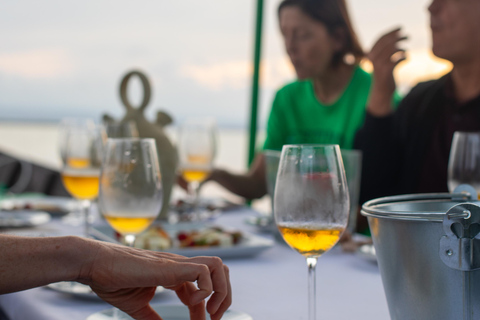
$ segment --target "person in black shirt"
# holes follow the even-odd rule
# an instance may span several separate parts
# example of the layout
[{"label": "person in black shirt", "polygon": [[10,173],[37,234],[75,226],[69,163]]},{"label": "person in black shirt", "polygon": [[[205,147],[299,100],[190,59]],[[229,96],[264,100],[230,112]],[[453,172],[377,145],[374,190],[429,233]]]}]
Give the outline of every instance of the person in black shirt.
[{"label": "person in black shirt", "polygon": [[389,33],[378,43],[369,56],[374,66],[374,85],[363,128],[356,134],[355,147],[363,151],[363,162],[361,196],[362,202],[378,197],[398,194],[447,192],[447,168],[451,142],[454,131],[480,131],[480,0],[433,0],[428,8],[430,15],[430,24],[432,36],[432,51],[436,56],[450,61],[453,65],[451,72],[439,79],[418,84],[403,100],[395,112],[391,106],[392,96],[395,89],[395,84],[392,73],[397,63],[392,57],[392,53],[401,39],[396,32]]}]

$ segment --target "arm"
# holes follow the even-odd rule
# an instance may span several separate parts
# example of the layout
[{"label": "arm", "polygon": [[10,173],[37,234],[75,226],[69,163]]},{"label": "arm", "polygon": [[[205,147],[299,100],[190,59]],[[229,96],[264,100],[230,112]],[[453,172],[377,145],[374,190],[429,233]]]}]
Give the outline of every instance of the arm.
[{"label": "arm", "polygon": [[[208,179],[218,183],[231,192],[248,199],[252,199],[259,198],[267,194],[266,169],[266,162],[264,154],[257,154],[248,172],[244,174],[234,174],[225,170],[215,169]],[[281,150],[285,140],[283,129],[285,128],[284,112],[283,108],[285,104],[285,93],[282,88],[277,93],[274,99],[267,124],[266,137],[263,149],[277,150]]]},{"label": "arm", "polygon": [[82,262],[76,250],[71,248],[82,246],[82,241],[78,238],[73,237],[49,238],[28,238],[0,235],[0,255],[3,259],[0,259],[0,294],[23,290],[34,287],[45,285],[49,283],[64,280],[73,280],[79,276],[80,270],[73,266],[80,266]]},{"label": "arm", "polygon": [[78,281],[89,285],[102,299],[124,311],[136,319],[160,319],[149,305],[157,286],[162,286],[175,290],[181,301],[189,307],[192,318],[205,319],[205,307],[204,300],[212,294],[206,306],[213,320],[219,320],[231,303],[231,292],[228,269],[219,258],[211,257],[186,258],[178,255],[137,249],[108,243],[75,237],[29,238],[1,235],[0,240],[0,293],[6,293],[48,284],[48,283],[66,280]]},{"label": "arm", "polygon": [[368,56],[374,66],[373,83],[371,91],[364,126],[356,133],[354,148],[362,150],[362,173],[360,203],[381,196],[394,194],[396,174],[399,163],[399,148],[396,144],[395,122],[394,117],[394,95],[396,87],[393,72],[398,63],[405,59],[404,51],[397,47],[398,42],[407,39],[400,36],[400,27],[385,34],[376,42]]},{"label": "arm", "polygon": [[260,198],[267,193],[266,178],[266,171],[265,156],[262,154],[258,154],[255,158],[249,170],[246,174],[234,174],[222,169],[215,169],[212,173],[209,179],[218,183],[231,192],[248,199]]}]

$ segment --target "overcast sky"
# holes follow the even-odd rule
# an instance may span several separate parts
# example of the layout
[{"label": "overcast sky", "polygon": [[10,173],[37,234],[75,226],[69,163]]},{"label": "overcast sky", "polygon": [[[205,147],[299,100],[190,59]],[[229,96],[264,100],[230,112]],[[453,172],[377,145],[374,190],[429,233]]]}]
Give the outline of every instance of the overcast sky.
[{"label": "overcast sky", "polygon": [[[0,119],[57,119],[67,116],[91,116],[99,119],[104,112],[119,117],[123,111],[118,95],[119,82],[123,74],[132,69],[142,69],[152,80],[153,96],[148,109],[150,116],[158,109],[163,108],[179,121],[189,115],[214,115],[222,125],[246,126],[248,117],[252,67],[254,23],[256,0],[181,0],[175,1],[155,0],[75,1],[53,0],[4,0],[0,6]],[[439,73],[445,65],[428,61],[430,43],[428,26],[427,1],[423,0],[350,0],[349,4],[352,18],[364,48],[369,49],[380,34],[397,26],[401,26],[410,39],[404,46],[410,51],[410,60],[397,75],[402,86],[409,86],[427,75]],[[263,124],[276,89],[295,78],[284,51],[277,27],[276,8],[280,0],[265,0],[262,58],[263,64],[261,84],[260,124]],[[133,101],[139,101],[139,85],[134,81],[129,90]]]}]

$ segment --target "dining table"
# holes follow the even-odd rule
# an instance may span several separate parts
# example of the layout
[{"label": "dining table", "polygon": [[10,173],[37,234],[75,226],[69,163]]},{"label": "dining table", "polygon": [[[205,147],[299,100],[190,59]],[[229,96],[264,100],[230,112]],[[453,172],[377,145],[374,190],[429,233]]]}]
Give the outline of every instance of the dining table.
[{"label": "dining table", "polygon": [[[233,294],[233,301],[230,309],[249,314],[253,320],[306,320],[308,315],[307,278],[307,266],[304,258],[275,236],[257,225],[247,222],[260,215],[248,206],[239,206],[219,214],[210,223],[239,230],[246,235],[253,235],[271,240],[271,245],[250,256],[240,256],[230,255],[222,260],[229,267]],[[388,308],[377,263],[358,254],[345,252],[339,244],[319,258],[316,273],[317,300],[316,305],[318,319],[355,320],[380,320],[389,319]],[[0,307],[9,320],[85,320],[89,315],[112,307],[99,299],[89,299],[52,290],[45,287],[40,287],[13,293],[0,295]],[[46,236],[71,234],[80,236],[84,228],[79,225],[75,226],[61,218],[53,218],[46,224],[27,230],[16,230],[20,234],[40,234],[47,229]],[[162,306],[181,304],[173,291],[165,290],[154,297],[151,304]],[[106,225],[106,222],[97,216],[94,225]]]}]

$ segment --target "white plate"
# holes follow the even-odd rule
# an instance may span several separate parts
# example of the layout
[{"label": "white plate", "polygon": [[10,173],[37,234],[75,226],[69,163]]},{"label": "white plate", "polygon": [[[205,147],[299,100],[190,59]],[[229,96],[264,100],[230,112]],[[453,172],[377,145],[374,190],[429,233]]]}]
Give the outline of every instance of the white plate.
[{"label": "white plate", "polygon": [[[47,212],[53,216],[60,216],[65,215],[75,210],[78,206],[78,202],[72,198],[62,197],[28,197],[8,198],[0,200],[0,209],[14,212],[15,211],[40,211]],[[26,209],[25,206],[31,207],[31,209]]]},{"label": "white plate", "polygon": [[10,228],[31,227],[40,225],[46,223],[50,221],[51,217],[48,213],[44,212],[32,211],[0,211],[0,228]]},{"label": "white plate", "polygon": [[376,263],[377,261],[377,259],[375,249],[373,245],[371,244],[365,244],[361,246],[360,246],[357,251],[357,254],[365,259]]},{"label": "white plate", "polygon": [[[190,320],[189,312],[187,307],[180,305],[160,305],[152,305],[153,309],[165,320]],[[253,318],[247,314],[235,311],[227,310],[221,320],[253,320]],[[89,316],[86,320],[113,320],[113,308],[98,312]],[[121,320],[131,320],[132,318],[122,312]],[[207,320],[211,318],[207,315]]]},{"label": "white plate", "polygon": [[[72,295],[76,297],[90,299],[100,299],[91,289],[88,285],[85,285],[77,282],[71,281],[65,281],[63,282],[59,282],[50,284],[45,287],[47,288],[59,292]],[[158,294],[166,290],[162,287],[157,287],[156,294]]]},{"label": "white plate", "polygon": [[[243,237],[239,243],[228,247],[216,247],[180,248],[172,248],[164,251],[166,252],[173,253],[189,257],[200,256],[217,256],[221,258],[240,258],[254,256],[271,247],[275,244],[273,240],[258,236],[242,231]],[[115,239],[113,230],[110,226],[107,225],[103,226],[94,226],[92,235],[100,240],[118,243]],[[183,227],[178,226],[174,227],[166,227],[165,229],[168,233],[174,229],[179,230],[186,230],[189,228],[186,228],[188,224],[184,224]],[[197,229],[195,227],[191,227],[189,230]],[[200,226],[197,224],[191,224],[194,226]]]}]

